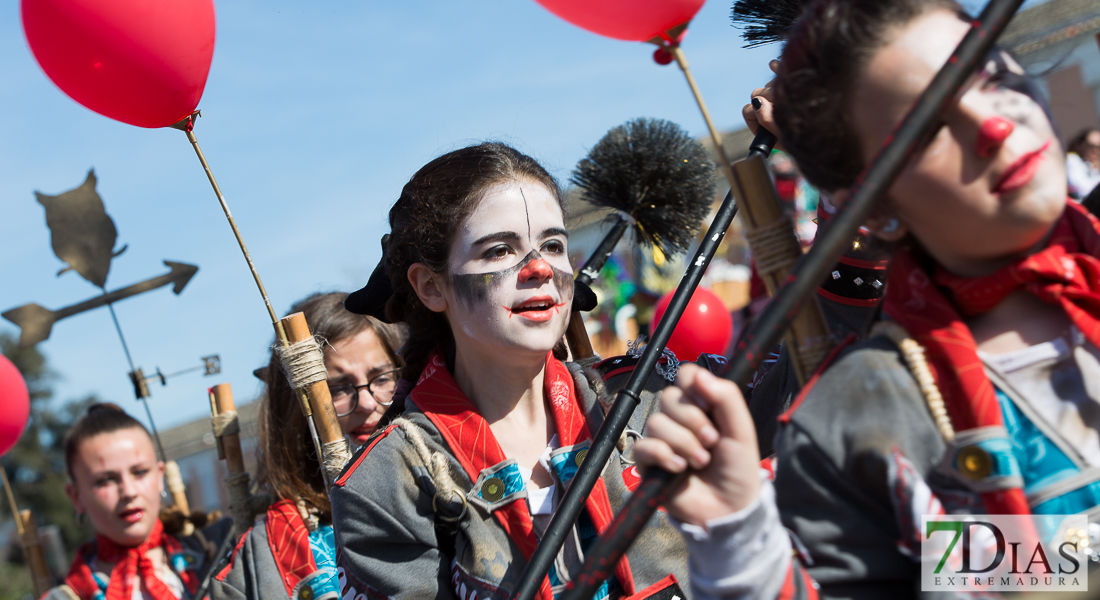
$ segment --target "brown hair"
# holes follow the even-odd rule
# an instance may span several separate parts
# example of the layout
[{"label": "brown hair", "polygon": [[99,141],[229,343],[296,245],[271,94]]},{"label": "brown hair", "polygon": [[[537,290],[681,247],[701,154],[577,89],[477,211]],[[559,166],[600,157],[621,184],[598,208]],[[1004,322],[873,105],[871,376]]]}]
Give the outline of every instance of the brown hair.
[{"label": "brown hair", "polygon": [[953,0],[818,0],[807,7],[793,28],[782,54],[777,80],[775,114],[784,144],[806,178],[813,185],[829,192],[851,186],[865,165],[863,150],[851,122],[851,95],[857,79],[875,52],[890,42],[897,28],[933,10],[947,10],[967,18],[959,4]]},{"label": "brown hair", "polygon": [[488,142],[447,153],[431,161],[414,174],[390,211],[391,236],[387,253],[387,269],[394,292],[385,309],[388,320],[407,323],[408,337],[402,350],[405,366],[402,373],[404,379],[416,382],[434,348],[442,347],[449,353],[453,352],[454,338],[449,324],[442,313],[433,312],[424,306],[408,281],[407,272],[412,263],[422,263],[435,273],[446,273],[449,267],[450,247],[459,226],[473,211],[485,191],[497,184],[517,180],[527,180],[544,185],[564,209],[559,187],[555,179],[534,159],[502,143]]},{"label": "brown hair", "polygon": [[72,465],[80,444],[84,441],[95,436],[127,429],[139,429],[147,435],[152,442],[152,437],[142,423],[136,420],[117,405],[112,403],[96,403],[89,406],[85,414],[66,433],[63,444],[65,463],[70,479],[75,481],[73,474]]},{"label": "brown hair", "polygon": [[1085,152],[1089,146],[1088,142],[1088,138],[1091,134],[1100,130],[1090,127],[1082,130],[1075,135],[1067,144],[1067,152],[1073,152],[1083,157]]},{"label": "brown hair", "polygon": [[[331,511],[321,471],[306,419],[302,413],[298,398],[282,371],[278,356],[273,351],[262,378],[266,384],[259,416],[260,442],[257,450],[258,480],[265,489],[277,498],[296,500],[301,499],[319,511],[321,520],[331,521]],[[346,293],[323,293],[310,296],[293,305],[290,312],[303,312],[311,331],[331,343],[352,337],[364,331],[373,331],[394,363],[400,365],[397,350],[401,342],[401,332],[394,326],[385,324],[372,317],[351,313],[343,308]]]}]

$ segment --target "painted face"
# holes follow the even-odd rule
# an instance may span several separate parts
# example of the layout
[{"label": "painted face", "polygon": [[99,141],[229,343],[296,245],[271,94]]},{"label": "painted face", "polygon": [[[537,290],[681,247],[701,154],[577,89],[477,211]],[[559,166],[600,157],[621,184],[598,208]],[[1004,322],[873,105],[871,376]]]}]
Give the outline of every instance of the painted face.
[{"label": "painted face", "polygon": [[158,517],[163,486],[163,463],[158,462],[151,438],[143,431],[135,427],[90,437],[79,444],[72,466],[74,481],[66,486],[66,491],[78,512],[86,513],[96,532],[124,546],[136,546],[145,540]]},{"label": "painted face", "polygon": [[[945,268],[961,275],[978,275],[990,272],[1039,243],[1062,213],[1067,192],[1063,152],[1046,112],[1021,68],[1008,55],[995,51],[944,115],[941,126],[927,145],[914,156],[889,190],[890,205],[901,222]],[[861,143],[865,160],[870,160],[947,59],[970,26],[948,11],[933,11],[898,29],[893,41],[875,54],[857,81],[850,114]]]},{"label": "painted face", "polygon": [[454,332],[459,350],[478,348],[493,352],[527,351],[541,357],[561,339],[567,326],[573,293],[573,276],[567,253],[567,236],[560,207],[549,190],[537,183],[522,180],[492,187],[462,225],[452,244],[450,283],[444,291],[447,301],[446,314]]},{"label": "painted face", "polygon": [[[341,339],[324,348],[324,361],[328,375],[329,386],[337,386],[344,384],[355,386],[366,386],[371,379],[394,368],[393,363],[386,351],[382,342],[374,332],[368,329],[348,338]],[[365,387],[358,391],[358,406],[349,414],[338,419],[344,434],[350,436],[357,445],[363,445],[376,428],[386,407],[378,402]]]}]

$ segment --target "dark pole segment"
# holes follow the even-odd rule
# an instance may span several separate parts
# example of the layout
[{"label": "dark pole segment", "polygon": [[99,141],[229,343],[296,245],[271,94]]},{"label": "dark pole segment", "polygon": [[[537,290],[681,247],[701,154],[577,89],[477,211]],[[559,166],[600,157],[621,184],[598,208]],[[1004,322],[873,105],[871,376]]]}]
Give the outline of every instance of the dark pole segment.
[{"label": "dark pole segment", "polygon": [[[804,302],[828,273],[872,210],[877,199],[886,190],[920,144],[932,130],[939,117],[992,47],[994,43],[1024,0],[991,0],[953,54],[887,141],[869,167],[864,170],[853,187],[850,202],[840,210],[811,251],[802,257],[789,274],[786,283],[762,314],[751,324],[735,353],[727,377],[739,383],[746,383],[758,367],[765,352],[777,343]],[[616,563],[660,504],[661,500],[681,479],[658,469],[650,469],[642,483],[586,558],[581,573],[596,572]],[[590,599],[596,588],[579,584],[596,579],[578,576],[578,583],[564,600]],[[607,548],[610,554],[597,554],[595,547]],[[603,541],[611,531],[619,539]]]},{"label": "dark pole segment", "polygon": [[[673,474],[658,469],[652,475],[648,474],[623,507],[618,516],[589,550],[584,566],[579,575],[569,583],[561,600],[590,600],[603,582],[614,573],[615,565],[631,546],[653,512],[667,500],[669,494],[685,481],[687,473]],[[597,561],[590,557],[600,557]]]},{"label": "dark pole segment", "polygon": [[629,225],[628,219],[619,214],[617,220],[596,249],[592,253],[581,269],[575,280],[588,285],[598,278],[600,272]]},{"label": "dark pole segment", "polygon": [[674,329],[734,217],[738,209],[731,189],[725,197],[703,240],[625,387],[619,391],[615,401],[593,441],[586,457],[567,489],[535,551],[527,564],[514,597],[518,600],[532,600],[577,518],[627,424],[639,402],[639,394],[661,355]]}]

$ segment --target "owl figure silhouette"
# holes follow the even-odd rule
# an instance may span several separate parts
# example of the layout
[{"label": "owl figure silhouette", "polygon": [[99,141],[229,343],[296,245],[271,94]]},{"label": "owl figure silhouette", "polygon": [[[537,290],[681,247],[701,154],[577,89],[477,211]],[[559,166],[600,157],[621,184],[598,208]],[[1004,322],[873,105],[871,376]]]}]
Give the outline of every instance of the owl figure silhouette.
[{"label": "owl figure silhouette", "polygon": [[96,190],[97,179],[93,170],[89,171],[86,179],[81,186],[55,196],[35,192],[37,201],[45,207],[46,221],[51,233],[51,246],[56,256],[68,265],[58,272],[58,276],[72,270],[97,287],[105,289],[112,259],[126,250],[127,246],[115,251],[114,246],[117,239],[117,230]]}]

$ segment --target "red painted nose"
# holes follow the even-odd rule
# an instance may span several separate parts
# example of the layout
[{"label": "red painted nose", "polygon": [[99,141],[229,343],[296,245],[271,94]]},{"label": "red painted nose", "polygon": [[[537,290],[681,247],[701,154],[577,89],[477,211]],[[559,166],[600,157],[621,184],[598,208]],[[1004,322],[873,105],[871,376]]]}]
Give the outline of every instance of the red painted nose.
[{"label": "red painted nose", "polygon": [[990,117],[981,124],[979,131],[977,143],[977,153],[980,158],[987,158],[991,156],[999,149],[1014,130],[1014,124],[1010,121],[1001,117]]},{"label": "red painted nose", "polygon": [[521,269],[518,276],[520,281],[527,281],[532,279],[541,280],[549,280],[553,275],[553,271],[550,265],[544,259],[537,259],[529,262]]}]

